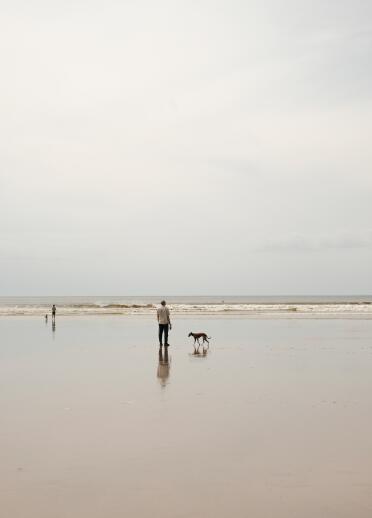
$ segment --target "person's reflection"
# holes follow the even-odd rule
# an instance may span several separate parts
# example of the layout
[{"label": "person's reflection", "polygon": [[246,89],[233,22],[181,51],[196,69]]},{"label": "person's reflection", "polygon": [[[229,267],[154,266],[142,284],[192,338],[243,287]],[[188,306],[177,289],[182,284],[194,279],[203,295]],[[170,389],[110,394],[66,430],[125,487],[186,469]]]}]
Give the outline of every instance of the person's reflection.
[{"label": "person's reflection", "polygon": [[55,321],[52,321],[52,330],[54,336],[54,334],[56,329],[56,325]]},{"label": "person's reflection", "polygon": [[168,347],[164,346],[164,353],[162,347],[159,348],[159,361],[157,373],[157,376],[162,387],[166,386],[170,371],[170,363],[168,353]]}]

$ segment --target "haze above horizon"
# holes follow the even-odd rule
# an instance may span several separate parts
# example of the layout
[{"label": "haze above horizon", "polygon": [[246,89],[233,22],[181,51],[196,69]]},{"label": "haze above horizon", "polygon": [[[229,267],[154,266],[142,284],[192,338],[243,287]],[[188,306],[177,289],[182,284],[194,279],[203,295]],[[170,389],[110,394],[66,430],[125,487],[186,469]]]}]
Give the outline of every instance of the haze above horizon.
[{"label": "haze above horizon", "polygon": [[372,293],[372,101],[372,3],[361,0],[303,1],[228,1],[173,2],[169,0],[118,3],[114,0],[53,3],[42,0],[2,2],[0,25],[0,53],[2,64],[0,143],[0,294],[19,296],[25,293],[204,293],[210,297],[226,293],[254,293],[261,296],[289,293],[315,295]]}]

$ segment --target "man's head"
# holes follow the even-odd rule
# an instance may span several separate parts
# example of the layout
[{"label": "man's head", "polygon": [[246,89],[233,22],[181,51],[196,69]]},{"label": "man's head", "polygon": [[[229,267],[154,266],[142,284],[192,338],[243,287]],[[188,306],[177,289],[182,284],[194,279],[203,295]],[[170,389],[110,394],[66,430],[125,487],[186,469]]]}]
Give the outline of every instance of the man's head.
[{"label": "man's head", "polygon": [[164,300],[162,300],[161,303],[162,306],[165,306],[166,305],[166,301]]}]

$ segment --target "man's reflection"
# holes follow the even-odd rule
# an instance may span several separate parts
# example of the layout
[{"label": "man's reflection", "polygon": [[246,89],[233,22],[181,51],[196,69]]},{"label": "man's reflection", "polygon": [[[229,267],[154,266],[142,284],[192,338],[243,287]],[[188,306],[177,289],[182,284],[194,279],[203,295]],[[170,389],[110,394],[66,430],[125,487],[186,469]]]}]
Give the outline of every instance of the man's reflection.
[{"label": "man's reflection", "polygon": [[157,373],[157,376],[162,387],[166,386],[170,371],[170,363],[168,353],[168,347],[164,346],[164,352],[162,347],[159,348],[159,361]]},{"label": "man's reflection", "polygon": [[52,329],[53,335],[55,333],[56,327],[55,321],[52,321]]}]

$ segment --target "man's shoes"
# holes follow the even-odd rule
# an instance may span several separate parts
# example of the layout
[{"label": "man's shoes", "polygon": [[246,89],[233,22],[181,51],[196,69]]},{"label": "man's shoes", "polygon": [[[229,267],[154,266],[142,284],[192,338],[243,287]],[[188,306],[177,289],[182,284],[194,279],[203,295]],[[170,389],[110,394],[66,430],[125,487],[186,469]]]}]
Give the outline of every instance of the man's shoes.
[{"label": "man's shoes", "polygon": [[165,346],[168,347],[171,345],[168,343],[166,343]]}]

